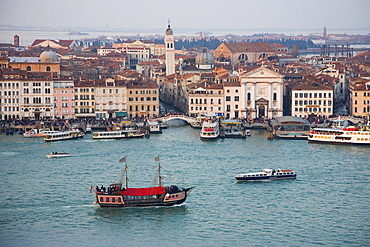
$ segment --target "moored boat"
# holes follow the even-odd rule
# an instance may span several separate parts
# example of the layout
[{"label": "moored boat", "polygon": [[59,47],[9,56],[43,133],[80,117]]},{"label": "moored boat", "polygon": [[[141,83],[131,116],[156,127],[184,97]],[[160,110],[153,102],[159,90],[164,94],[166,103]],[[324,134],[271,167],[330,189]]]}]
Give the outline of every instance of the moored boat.
[{"label": "moored boat", "polygon": [[220,135],[221,137],[232,138],[244,138],[251,135],[251,131],[249,129],[245,129],[243,124],[241,121],[235,120],[222,120],[221,123],[221,128]]},{"label": "moored boat", "polygon": [[44,140],[48,142],[55,141],[66,140],[82,138],[84,135],[85,134],[77,129],[75,130],[60,132],[47,134],[44,138]]},{"label": "moored boat", "polygon": [[258,181],[269,180],[290,179],[295,179],[297,175],[296,174],[293,170],[288,170],[274,169],[276,170],[270,169],[264,169],[260,172],[245,173],[239,174],[234,178],[239,181]]},{"label": "moored boat", "polygon": [[42,129],[32,129],[23,133],[23,136],[27,138],[30,137],[45,137],[45,136],[50,134],[59,133],[59,131],[54,131],[47,129],[46,130]]},{"label": "moored boat", "polygon": [[204,119],[200,133],[200,138],[205,140],[210,139],[215,139],[219,137],[220,133],[219,119],[218,119],[217,115],[208,115],[207,118]]},{"label": "moored boat", "polygon": [[71,155],[70,153],[60,152],[51,152],[50,154],[46,154],[46,157],[49,158],[55,158],[66,157],[70,157]]},{"label": "moored boat", "polygon": [[355,144],[370,145],[370,125],[364,125],[359,127],[351,126],[346,127],[338,129],[339,128],[313,128],[309,135],[308,140],[312,142],[328,143],[341,144]]},{"label": "moored boat", "polygon": [[[193,187],[185,188],[180,188],[174,185],[165,187],[162,185],[161,168],[160,163],[158,166],[158,172],[157,176],[158,180],[158,186],[142,188],[132,188],[128,186],[127,172],[128,168],[126,163],[124,171],[119,182],[111,184],[108,188],[95,186],[96,202],[102,207],[134,207],[157,206],[171,206],[184,203]],[[126,162],[126,156],[119,161],[122,162]],[[126,183],[124,187],[122,178],[126,178]],[[159,156],[155,160],[159,162]],[[92,186],[90,192],[93,188]]]},{"label": "moored boat", "polygon": [[111,131],[93,132],[92,137],[94,139],[114,139],[133,138],[137,138],[144,137],[144,133],[141,132],[135,129],[127,129],[123,130]]}]

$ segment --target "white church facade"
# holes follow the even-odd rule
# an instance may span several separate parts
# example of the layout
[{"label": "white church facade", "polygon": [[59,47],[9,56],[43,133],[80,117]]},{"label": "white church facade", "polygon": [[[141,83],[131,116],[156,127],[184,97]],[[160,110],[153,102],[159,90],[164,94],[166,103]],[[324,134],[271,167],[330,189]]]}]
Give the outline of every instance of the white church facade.
[{"label": "white church facade", "polygon": [[284,76],[262,66],[240,75],[240,79],[241,85],[243,89],[245,97],[245,117],[248,118],[270,118],[270,119],[283,116],[283,106],[284,84]]}]

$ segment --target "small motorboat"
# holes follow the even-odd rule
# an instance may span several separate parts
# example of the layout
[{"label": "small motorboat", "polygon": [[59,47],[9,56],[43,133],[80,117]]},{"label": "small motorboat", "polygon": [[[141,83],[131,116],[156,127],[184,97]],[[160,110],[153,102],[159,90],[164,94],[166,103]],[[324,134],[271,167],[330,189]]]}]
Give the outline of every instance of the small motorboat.
[{"label": "small motorboat", "polygon": [[70,153],[60,152],[51,152],[50,154],[46,154],[46,157],[49,158],[53,158],[66,157],[70,157],[71,155]]},{"label": "small motorboat", "polygon": [[269,180],[290,179],[295,179],[297,175],[293,170],[288,170],[274,169],[276,170],[270,169],[263,169],[261,172],[247,173],[240,174],[235,177],[237,181],[254,181]]}]

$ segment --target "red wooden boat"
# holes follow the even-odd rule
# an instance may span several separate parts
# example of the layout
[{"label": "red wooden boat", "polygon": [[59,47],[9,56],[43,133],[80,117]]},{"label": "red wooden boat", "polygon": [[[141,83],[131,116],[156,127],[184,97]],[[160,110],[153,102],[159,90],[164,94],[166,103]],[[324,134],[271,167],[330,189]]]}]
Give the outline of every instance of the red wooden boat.
[{"label": "red wooden boat", "polygon": [[[107,189],[102,186],[100,189],[97,185],[95,189],[96,201],[101,207],[134,207],[157,206],[170,206],[184,203],[190,192],[194,187],[184,188],[180,188],[175,185],[164,187],[162,184],[162,179],[160,172],[161,167],[159,163],[158,168],[158,181],[159,185],[154,187],[140,188],[132,188],[128,187],[128,183],[127,172],[128,168],[126,164],[122,178],[126,176],[126,184],[124,187],[121,180],[121,182],[111,184]],[[120,162],[127,162],[125,157],[120,160]],[[159,157],[157,157],[155,161],[159,161]]]}]

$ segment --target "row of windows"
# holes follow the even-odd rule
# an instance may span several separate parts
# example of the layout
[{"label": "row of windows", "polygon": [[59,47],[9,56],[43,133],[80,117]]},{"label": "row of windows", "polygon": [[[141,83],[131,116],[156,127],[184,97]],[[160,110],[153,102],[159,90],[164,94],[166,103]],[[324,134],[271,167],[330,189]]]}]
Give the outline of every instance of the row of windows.
[{"label": "row of windows", "polygon": [[[140,108],[141,111],[146,111],[144,110],[149,111],[150,111],[150,105],[147,105],[145,110],[145,106],[143,104]],[[152,107],[152,111],[156,111],[156,105],[153,105]],[[135,106],[135,111],[139,111],[139,106]],[[133,111],[133,106],[130,106],[129,109],[129,111]]]},{"label": "row of windows", "polygon": [[[38,94],[42,93],[42,89],[40,88],[33,88],[33,94]],[[44,92],[45,94],[49,94],[51,93],[51,89],[49,88],[45,88]],[[24,94],[29,94],[30,92],[29,88],[24,88],[23,91]]]},{"label": "row of windows", "polygon": [[[19,111],[19,107],[4,107],[4,111],[3,109],[4,112],[11,111]],[[1,108],[0,106],[0,111],[2,111]]]},{"label": "row of windows", "polygon": [[[142,97],[141,96],[140,101],[155,101],[158,99],[156,97],[150,98],[152,97],[145,97],[147,98]],[[133,97],[129,97],[129,101],[133,102],[134,101],[138,101],[140,100],[138,99],[140,98],[136,97],[135,100],[134,99]]]},{"label": "row of windows", "polygon": [[331,98],[331,93],[295,93],[295,98],[309,98],[307,97],[312,98],[327,98],[325,97]]},{"label": "row of windows", "polygon": [[[141,89],[140,94],[151,94],[151,92],[150,90],[144,91],[146,90],[142,90]],[[155,94],[157,94],[156,90],[155,89],[152,93]],[[129,94],[133,94],[133,91],[129,91]],[[139,91],[135,91],[135,94],[139,94]]]},{"label": "row of windows", "polygon": [[[370,92],[363,92],[363,96],[366,96],[364,97],[369,96],[370,98]],[[354,96],[358,97],[356,96],[359,96],[359,93],[355,92],[354,95]]]},{"label": "row of windows", "polygon": [[[364,99],[363,104],[367,105],[365,104],[370,104],[370,103],[369,99],[368,101],[365,100]],[[357,99],[356,101],[355,99],[354,104],[357,105],[358,103]]]},{"label": "row of windows", "polygon": [[[4,103],[6,104],[7,103],[19,103],[19,99],[4,99]],[[1,104],[1,100],[0,98],[0,102]]]},{"label": "row of windows", "polygon": [[[34,104],[42,104],[42,98],[40,97],[33,97],[32,100]],[[46,97],[45,99],[45,103],[48,104],[52,103],[51,102],[51,98],[50,97]],[[30,103],[30,99],[28,98],[24,98],[23,101],[24,104],[28,104]]]},{"label": "row of windows", "polygon": [[[17,91],[4,91],[4,96],[19,95],[19,92]],[[1,96],[1,92],[0,90],[0,94]]]},{"label": "row of windows", "polygon": [[0,87],[4,86],[4,89],[6,87],[10,88],[13,87],[11,88],[18,87],[19,87],[19,83],[3,83],[5,84],[0,83]]},{"label": "row of windows", "polygon": [[[190,100],[190,104],[207,104],[207,99],[197,99],[197,98],[195,99],[191,98]],[[210,99],[210,104],[214,104],[214,99]],[[218,99],[218,104],[221,104],[221,99]]]},{"label": "row of windows", "polygon": [[[195,108],[195,111],[207,111],[207,107],[190,107],[191,111],[194,111]],[[215,109],[212,107],[210,107],[211,112]],[[216,110],[221,111],[221,107],[217,107],[219,108]]]},{"label": "row of windows", "polygon": [[[75,88],[75,91],[78,92],[89,92],[90,90],[89,88],[79,88],[81,89]],[[92,88],[91,87],[91,92],[94,92],[94,88]],[[103,90],[105,90],[104,88]],[[118,90],[117,88],[116,90]]]},{"label": "row of windows", "polygon": [[[51,67],[49,66],[48,65],[45,69],[45,71],[50,72],[51,71]],[[32,71],[32,67],[31,66],[27,66],[26,69],[28,71]]]},{"label": "row of windows", "polygon": [[[369,112],[370,112],[370,107],[363,107],[363,111],[364,113]],[[358,108],[356,106],[354,109],[355,114],[356,113],[358,112]]]},{"label": "row of windows", "polygon": [[322,105],[327,106],[325,105],[331,106],[332,102],[331,100],[325,101],[327,100],[320,101],[322,100],[308,100],[310,101],[304,100],[305,101],[300,100],[296,100],[295,102],[295,106],[300,105]]},{"label": "row of windows", "polygon": [[298,112],[324,112],[331,113],[331,108],[318,108],[315,107],[311,108],[295,108],[295,111]]}]

